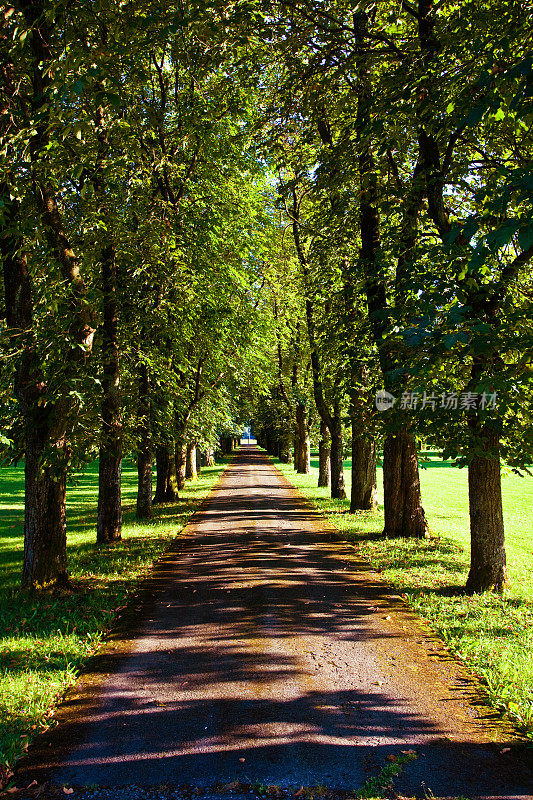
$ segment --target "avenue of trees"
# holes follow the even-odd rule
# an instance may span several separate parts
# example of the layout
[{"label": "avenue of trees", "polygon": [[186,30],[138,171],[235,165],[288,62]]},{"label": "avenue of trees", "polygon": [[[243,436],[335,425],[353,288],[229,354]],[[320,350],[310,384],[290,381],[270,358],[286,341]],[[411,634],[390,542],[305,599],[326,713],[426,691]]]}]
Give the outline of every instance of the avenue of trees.
[{"label": "avenue of trees", "polygon": [[[376,507],[376,460],[383,453],[385,536],[429,537],[418,475],[418,442],[423,438],[468,469],[472,551],[467,591],[501,590],[505,582],[505,550],[500,475],[502,462],[521,472],[532,462],[533,234],[531,9],[526,0],[481,2],[290,0],[196,0],[188,4],[107,0],[24,0],[2,6],[0,21],[0,250],[3,270],[0,339],[3,458],[25,463],[25,544],[22,586],[33,588],[68,583],[65,500],[68,476],[82,464],[99,456],[98,541],[103,547],[121,536],[121,461],[128,454],[138,465],[137,517],[150,518],[153,503],[172,501],[196,468],[196,447],[208,458],[252,417],[260,443],[301,472],[309,471],[311,441],[319,443],[320,485],[330,485],[332,498],[346,496],[342,460],[352,448],[351,511]],[[380,389],[397,399],[388,410],[378,411],[373,399]]]}]

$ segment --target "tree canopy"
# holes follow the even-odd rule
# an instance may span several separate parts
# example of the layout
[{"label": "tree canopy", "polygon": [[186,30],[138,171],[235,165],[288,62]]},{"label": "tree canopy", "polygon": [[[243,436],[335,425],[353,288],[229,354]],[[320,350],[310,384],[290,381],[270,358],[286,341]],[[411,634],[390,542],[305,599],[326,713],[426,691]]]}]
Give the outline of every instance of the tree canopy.
[{"label": "tree canopy", "polygon": [[[307,472],[311,444],[319,444],[322,480],[337,498],[345,493],[343,466],[347,437],[352,441],[352,510],[376,505],[376,458],[383,452],[385,536],[430,536],[418,479],[418,441],[424,437],[468,469],[472,543],[468,590],[501,589],[505,581],[505,552],[500,482],[500,462],[522,473],[533,459],[531,298],[533,293],[532,68],[527,1],[466,3],[275,0],[156,2],[22,0],[4,6],[0,18],[2,57],[0,81],[0,248],[3,268],[1,346],[2,448],[5,460],[26,462],[25,585],[34,588],[67,581],[65,500],[66,478],[79,464],[99,456],[100,482],[98,540],[104,544],[121,536],[120,468],[125,453],[137,460],[139,477],[138,516],[152,514],[152,461],[157,465],[156,503],[179,491],[195,446],[207,456],[251,420],[262,445]],[[377,390],[390,399],[387,411],[375,407]]]}]

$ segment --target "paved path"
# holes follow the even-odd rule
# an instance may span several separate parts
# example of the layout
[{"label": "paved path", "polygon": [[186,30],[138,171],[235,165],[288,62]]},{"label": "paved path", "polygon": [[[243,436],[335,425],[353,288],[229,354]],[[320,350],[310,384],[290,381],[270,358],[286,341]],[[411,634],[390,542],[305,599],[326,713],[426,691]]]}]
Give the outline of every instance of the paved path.
[{"label": "paved path", "polygon": [[222,784],[275,784],[282,787],[325,785],[338,790],[357,789],[405,750],[417,753],[394,782],[398,792],[422,798],[429,789],[437,797],[464,795],[469,798],[533,798],[533,785],[505,750],[505,734],[475,707],[476,689],[461,669],[378,579],[354,558],[351,546],[343,544],[256,448],[241,449],[200,512],[156,568],[136,609],[115,635],[59,713],[56,731],[39,739],[19,773],[20,780],[38,779],[75,786],[147,786],[190,784],[213,796]]}]

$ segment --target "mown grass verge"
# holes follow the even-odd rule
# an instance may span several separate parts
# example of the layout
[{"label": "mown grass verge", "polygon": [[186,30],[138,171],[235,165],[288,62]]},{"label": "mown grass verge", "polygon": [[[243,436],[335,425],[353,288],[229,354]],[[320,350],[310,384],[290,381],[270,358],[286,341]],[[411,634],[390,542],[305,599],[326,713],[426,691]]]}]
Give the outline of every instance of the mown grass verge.
[{"label": "mown grass verge", "polygon": [[[502,597],[489,593],[468,597],[462,592],[468,572],[469,550],[469,533],[467,479],[466,471],[430,457],[421,471],[423,502],[433,537],[425,541],[383,538],[383,507],[376,512],[348,513],[349,502],[330,500],[327,489],[317,488],[318,462],[313,458],[311,475],[297,475],[291,465],[276,463],[289,480],[320,509],[365,559],[384,576],[446,642],[448,646],[485,684],[490,703],[501,713],[511,719],[521,733],[533,740],[533,517],[533,480],[509,473],[502,477],[508,565],[509,584]],[[345,461],[348,496],[350,488],[350,461]],[[378,488],[382,490],[382,475],[379,469]]]},{"label": "mown grass verge", "polygon": [[50,726],[55,706],[75,679],[81,666],[98,648],[116,616],[159,555],[163,552],[207,494],[225,467],[226,461],[210,468],[203,468],[200,476],[194,481],[188,482],[177,503],[155,507],[152,521],[140,524],[135,521],[136,472],[132,465],[124,464],[123,475],[124,524],[122,541],[106,547],[96,546],[96,509],[98,478],[97,464],[90,465],[68,490],[68,548],[69,570],[75,591],[47,592],[33,596],[18,589],[23,556],[23,515],[24,481],[22,468],[0,468],[0,788],[9,774],[8,768],[24,750],[34,735]]}]

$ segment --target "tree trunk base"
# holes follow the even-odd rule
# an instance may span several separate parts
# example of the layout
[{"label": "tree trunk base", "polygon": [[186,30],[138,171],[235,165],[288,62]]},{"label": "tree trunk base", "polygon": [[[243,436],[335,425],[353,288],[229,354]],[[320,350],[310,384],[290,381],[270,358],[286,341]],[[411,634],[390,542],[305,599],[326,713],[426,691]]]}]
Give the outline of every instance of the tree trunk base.
[{"label": "tree trunk base", "polygon": [[164,503],[175,502],[178,498],[178,494],[176,484],[175,459],[170,445],[161,445],[156,448],[156,469],[157,473],[156,480],[156,490],[153,502],[154,505]]},{"label": "tree trunk base", "polygon": [[352,436],[352,465],[351,470],[352,480],[350,504],[350,513],[359,510],[373,510],[377,508],[376,448],[374,440],[359,436]]},{"label": "tree trunk base", "polygon": [[335,415],[333,421],[333,429],[331,433],[331,498],[336,499],[346,499],[345,481],[344,478],[342,430],[340,416]]},{"label": "tree trunk base", "polygon": [[396,434],[387,436],[385,440],[383,462],[385,524],[384,535],[388,537],[429,538],[429,532],[425,513],[422,507],[418,469],[418,456],[414,436],[405,429]]},{"label": "tree trunk base", "polygon": [[140,520],[143,519],[150,519],[152,515],[152,454],[149,449],[143,449],[138,452],[137,470],[138,474],[138,486],[136,510],[136,518]]},{"label": "tree trunk base", "polygon": [[486,428],[481,434],[483,443],[487,451],[487,455],[476,455],[470,463],[468,473],[471,545],[471,565],[465,591],[470,594],[487,591],[502,592],[506,582],[506,557],[501,489],[501,477],[499,453],[499,436],[497,431]]},{"label": "tree trunk base", "polygon": [[101,449],[99,464],[99,487],[97,521],[97,542],[102,545],[121,540],[122,515],[121,500],[121,458],[106,454]]},{"label": "tree trunk base", "polygon": [[68,587],[66,535],[66,485],[67,471],[66,464],[53,473],[49,467],[41,469],[40,444],[35,454],[27,444],[25,468],[25,514],[24,537],[24,562],[22,578],[22,587],[34,590],[53,586]]},{"label": "tree trunk base", "polygon": [[325,422],[321,420],[320,425],[319,456],[319,466],[318,487],[329,487],[330,483],[331,460],[330,455],[330,436],[328,428]]}]

